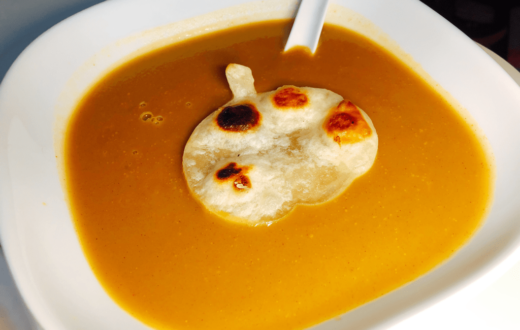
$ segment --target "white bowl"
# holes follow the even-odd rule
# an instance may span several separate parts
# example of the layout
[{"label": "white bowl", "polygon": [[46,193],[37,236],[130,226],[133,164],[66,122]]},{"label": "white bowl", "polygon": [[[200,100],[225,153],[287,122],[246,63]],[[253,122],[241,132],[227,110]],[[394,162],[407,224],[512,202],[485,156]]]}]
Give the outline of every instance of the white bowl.
[{"label": "white bowl", "polygon": [[[35,40],[18,58],[5,77],[0,92],[0,196],[1,204],[0,235],[6,257],[17,285],[29,308],[45,329],[116,329],[135,330],[148,328],[116,305],[98,283],[83,254],[71,220],[61,182],[60,170],[61,144],[66,120],[74,105],[91,84],[109,69],[140,52],[199,33],[251,21],[294,16],[297,6],[296,0],[271,0],[249,3],[239,0],[193,0],[186,2],[179,0],[128,0],[105,2],[82,12],[60,23]],[[317,325],[317,329],[361,329],[386,327],[455,293],[494,269],[520,247],[520,202],[520,90],[507,74],[475,44],[447,22],[418,1],[408,0],[336,0],[326,20],[354,29],[391,48],[402,58],[415,63],[418,71],[424,70],[469,112],[487,138],[495,156],[497,171],[494,202],[491,212],[477,234],[449,260],[415,281],[333,320]]]}]

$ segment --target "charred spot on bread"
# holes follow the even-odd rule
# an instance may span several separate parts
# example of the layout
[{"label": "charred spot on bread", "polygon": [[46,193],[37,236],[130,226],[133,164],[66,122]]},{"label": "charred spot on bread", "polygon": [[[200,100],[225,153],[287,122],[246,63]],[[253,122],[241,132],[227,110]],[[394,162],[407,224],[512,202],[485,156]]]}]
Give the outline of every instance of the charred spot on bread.
[{"label": "charred spot on bread", "polygon": [[329,130],[340,131],[344,131],[346,130],[353,125],[355,125],[357,121],[354,117],[349,114],[344,112],[339,112],[341,113],[336,113],[329,118],[328,126]]},{"label": "charred spot on bread", "polygon": [[244,104],[234,105],[225,107],[218,115],[216,121],[218,126],[222,129],[226,131],[235,132],[242,132],[247,131],[259,125],[260,119],[260,114],[254,105],[246,103]]},{"label": "charred spot on bread", "polygon": [[272,97],[272,102],[275,107],[284,109],[285,108],[301,108],[308,104],[309,102],[307,95],[299,89],[294,87],[287,87],[277,91]]},{"label": "charred spot on bread", "polygon": [[246,167],[242,167],[238,165],[234,162],[231,162],[216,172],[216,177],[217,181],[224,182],[234,179],[233,184],[233,188],[237,191],[244,191],[244,190],[252,187],[251,181],[245,172],[250,168]]},{"label": "charred spot on bread", "polygon": [[217,171],[216,176],[218,180],[224,181],[233,177],[240,173],[243,170],[240,168],[238,168],[236,163],[232,162],[223,168]]},{"label": "charred spot on bread", "polygon": [[245,175],[238,175],[233,184],[234,184],[234,189],[238,191],[243,191],[252,187],[250,179]]},{"label": "charred spot on bread", "polygon": [[359,110],[352,102],[343,100],[335,107],[331,109],[324,123],[323,128],[329,137],[330,136],[340,147],[342,144],[359,142],[370,136],[373,132]]}]

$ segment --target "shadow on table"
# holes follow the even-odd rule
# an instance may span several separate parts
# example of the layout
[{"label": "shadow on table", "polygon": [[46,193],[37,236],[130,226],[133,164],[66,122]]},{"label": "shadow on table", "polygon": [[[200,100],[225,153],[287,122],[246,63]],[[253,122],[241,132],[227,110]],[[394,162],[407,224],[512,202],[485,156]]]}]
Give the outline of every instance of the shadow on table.
[{"label": "shadow on table", "polygon": [[14,283],[4,257],[2,250],[0,246],[0,330],[37,330],[41,329],[31,315],[24,303]]},{"label": "shadow on table", "polygon": [[56,24],[70,16],[85,9],[103,1],[101,0],[47,0],[43,1],[37,0],[5,0],[1,0],[0,5],[0,81],[1,82],[9,68],[21,52],[35,39],[44,32]]},{"label": "shadow on table", "polygon": [[[101,0],[0,0],[0,83],[12,64],[23,50],[34,40],[51,27],[70,16],[103,1]],[[41,330],[24,303],[15,285],[0,245],[0,330]]]}]

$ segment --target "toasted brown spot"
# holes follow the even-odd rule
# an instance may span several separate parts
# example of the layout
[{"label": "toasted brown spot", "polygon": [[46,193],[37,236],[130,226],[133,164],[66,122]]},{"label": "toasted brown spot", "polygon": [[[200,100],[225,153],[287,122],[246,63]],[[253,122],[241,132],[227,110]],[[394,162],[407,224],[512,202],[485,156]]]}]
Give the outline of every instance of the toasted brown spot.
[{"label": "toasted brown spot", "polygon": [[230,163],[225,167],[216,172],[216,178],[223,181],[233,177],[240,173],[243,170],[240,168],[238,168],[236,163],[232,162],[233,163]]},{"label": "toasted brown spot", "polygon": [[323,125],[325,132],[340,146],[343,144],[360,142],[371,135],[372,131],[370,127],[363,117],[361,113],[357,107],[349,101],[341,101],[338,106],[331,109],[329,114]]},{"label": "toasted brown spot", "polygon": [[239,175],[237,179],[233,182],[235,190],[242,191],[246,189],[251,188],[251,183],[249,179],[246,175]]},{"label": "toasted brown spot", "polygon": [[249,178],[244,174],[250,169],[247,167],[239,167],[236,162],[232,162],[216,172],[216,176],[217,180],[223,182],[227,181],[231,179],[235,179],[233,182],[233,186],[235,190],[239,191],[243,191],[246,189],[251,188],[251,183]]},{"label": "toasted brown spot", "polygon": [[282,108],[300,108],[308,104],[308,98],[306,94],[298,89],[293,87],[288,87],[278,91],[274,94],[272,98],[272,102],[275,107]]},{"label": "toasted brown spot", "polygon": [[226,107],[218,114],[217,118],[217,122],[218,126],[224,130],[228,131],[237,132],[241,132],[246,131],[258,125],[260,120],[260,114],[255,107],[251,104],[242,104],[240,105],[235,105]]}]

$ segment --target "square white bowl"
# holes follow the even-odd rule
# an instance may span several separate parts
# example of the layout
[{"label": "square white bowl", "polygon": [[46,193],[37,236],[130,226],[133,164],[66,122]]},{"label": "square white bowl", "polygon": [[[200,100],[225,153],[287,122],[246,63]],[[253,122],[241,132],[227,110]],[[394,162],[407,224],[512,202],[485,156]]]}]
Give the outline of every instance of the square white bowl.
[{"label": "square white bowl", "polygon": [[[1,203],[0,234],[7,260],[20,291],[30,309],[45,329],[116,329],[135,330],[148,328],[125,312],[113,302],[98,283],[83,254],[72,223],[61,181],[61,141],[66,121],[75,104],[92,84],[111,68],[145,50],[207,31],[251,21],[294,16],[298,4],[296,0],[272,0],[253,2],[234,0],[193,0],[189,2],[178,0],[127,0],[102,3],[71,17],[52,28],[37,39],[20,55],[5,77],[0,90],[0,199]],[[520,241],[520,129],[520,89],[501,68],[467,37],[420,2],[412,0],[337,0],[330,8],[327,21],[350,27],[395,50],[402,59],[412,59],[469,112],[489,141],[496,161],[496,178],[494,204],[485,222],[469,243],[448,260],[424,276],[380,298],[343,315],[340,320],[332,320],[316,326],[319,330],[384,328],[460,290],[491,271],[512,255],[517,255]]]}]

